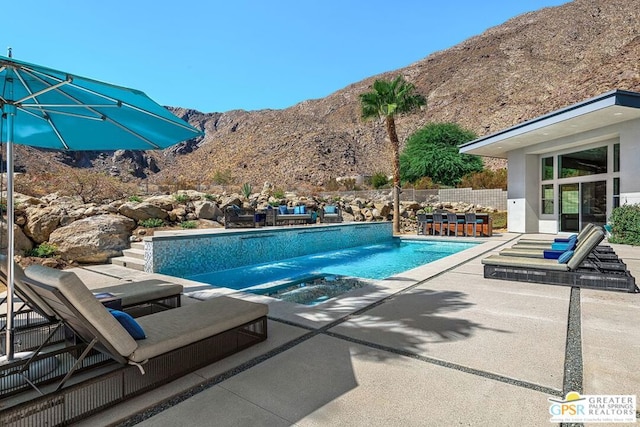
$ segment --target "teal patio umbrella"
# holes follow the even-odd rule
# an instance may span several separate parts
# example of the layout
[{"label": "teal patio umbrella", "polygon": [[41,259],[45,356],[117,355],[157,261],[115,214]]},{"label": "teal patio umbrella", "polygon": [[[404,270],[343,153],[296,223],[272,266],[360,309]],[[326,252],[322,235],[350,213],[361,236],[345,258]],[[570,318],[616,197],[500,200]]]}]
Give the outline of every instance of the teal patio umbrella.
[{"label": "teal patio umbrella", "polygon": [[13,59],[9,51],[9,57],[0,56],[0,141],[6,143],[7,179],[7,279],[6,360],[12,360],[14,356],[13,339],[14,330],[13,321],[14,242],[13,163],[13,144],[20,144],[44,148],[64,150],[102,150],[107,151],[121,149],[140,150],[161,149],[204,134],[172,114],[141,91],[94,80],[57,70]]}]

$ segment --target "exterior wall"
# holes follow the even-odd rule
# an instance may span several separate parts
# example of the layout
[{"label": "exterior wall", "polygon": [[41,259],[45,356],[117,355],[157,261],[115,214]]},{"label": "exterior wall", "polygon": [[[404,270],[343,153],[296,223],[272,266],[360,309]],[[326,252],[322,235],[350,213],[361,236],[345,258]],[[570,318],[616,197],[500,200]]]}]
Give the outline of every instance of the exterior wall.
[{"label": "exterior wall", "polygon": [[308,227],[264,228],[204,233],[200,231],[160,234],[144,239],[145,255],[145,271],[181,277],[239,267],[250,264],[262,263],[349,247],[387,242],[393,238],[392,222],[376,222],[372,223],[355,223]]},{"label": "exterior wall", "polygon": [[528,154],[521,150],[515,150],[508,153],[508,192],[507,223],[509,232],[528,233],[533,233],[538,232],[539,227],[538,222],[538,185],[539,177],[538,166],[539,162],[537,156]]},{"label": "exterior wall", "polygon": [[[640,180],[637,175],[640,170],[640,120],[634,120],[546,142],[520,150],[513,150],[508,153],[508,228],[509,232],[530,233],[536,232],[549,233],[556,233],[560,230],[559,218],[559,184],[567,182],[589,182],[597,179],[607,181],[607,218],[610,216],[613,204],[613,178],[619,176],[620,180],[620,204],[631,204],[640,203]],[[557,160],[557,155],[603,146],[610,146],[608,158],[608,170],[607,174],[585,176],[562,180],[554,179],[554,215],[540,215],[541,185],[541,157],[552,157]],[[612,148],[615,143],[620,143],[620,173],[613,173],[613,152]],[[554,169],[557,174],[558,162],[554,160]]]},{"label": "exterior wall", "polygon": [[620,142],[621,146],[620,163],[620,204],[635,204],[640,203],[640,180],[637,173],[640,172],[640,119],[635,121],[625,122],[620,130]]}]

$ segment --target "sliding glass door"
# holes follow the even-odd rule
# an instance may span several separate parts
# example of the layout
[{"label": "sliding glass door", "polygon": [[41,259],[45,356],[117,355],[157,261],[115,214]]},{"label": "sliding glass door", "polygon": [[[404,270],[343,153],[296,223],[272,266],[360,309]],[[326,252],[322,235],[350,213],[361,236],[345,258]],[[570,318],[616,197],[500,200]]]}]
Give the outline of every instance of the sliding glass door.
[{"label": "sliding glass door", "polygon": [[567,232],[578,232],[587,223],[593,223],[596,225],[604,225],[606,222],[606,181],[595,181],[591,182],[561,184],[559,187],[559,193],[560,231]]}]

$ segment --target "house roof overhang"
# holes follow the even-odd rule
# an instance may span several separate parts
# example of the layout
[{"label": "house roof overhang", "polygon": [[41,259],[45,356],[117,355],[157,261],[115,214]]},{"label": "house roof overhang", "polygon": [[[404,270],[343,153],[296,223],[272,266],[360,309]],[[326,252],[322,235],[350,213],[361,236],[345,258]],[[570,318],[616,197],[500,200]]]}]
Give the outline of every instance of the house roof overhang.
[{"label": "house roof overhang", "polygon": [[534,145],[608,126],[626,121],[640,118],[640,93],[620,90],[614,90],[582,102],[550,113],[464,144],[459,147],[461,153],[492,157],[506,158],[509,151],[530,147]]}]

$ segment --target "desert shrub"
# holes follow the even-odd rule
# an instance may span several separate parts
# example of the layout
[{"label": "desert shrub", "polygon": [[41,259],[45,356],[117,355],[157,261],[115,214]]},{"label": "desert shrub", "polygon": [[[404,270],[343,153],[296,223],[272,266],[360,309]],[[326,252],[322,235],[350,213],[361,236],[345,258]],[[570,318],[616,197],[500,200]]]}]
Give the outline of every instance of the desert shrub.
[{"label": "desert shrub", "polygon": [[126,198],[128,194],[136,193],[136,184],[124,182],[103,172],[98,172],[87,169],[83,169],[67,167],[59,167],[56,171],[39,174],[21,174],[16,176],[14,189],[18,192],[36,197],[57,192],[61,196],[79,197],[83,203],[102,203]]},{"label": "desert shrub", "polygon": [[244,183],[242,187],[241,188],[241,192],[243,196],[248,200],[252,193],[252,186],[248,183]]},{"label": "desert shrub", "polygon": [[140,226],[147,228],[154,228],[161,227],[164,225],[164,221],[162,219],[158,218],[147,218],[149,219],[141,220],[139,223]]},{"label": "desert shrub", "polygon": [[418,190],[435,189],[439,188],[439,185],[434,182],[430,177],[423,177],[419,179],[414,183],[414,188]]},{"label": "desert shrub", "polygon": [[273,192],[272,196],[277,199],[282,199],[285,197],[285,193],[284,190],[280,189],[275,189]]},{"label": "desert shrub", "polygon": [[30,250],[26,251],[25,255],[33,257],[46,258],[53,257],[57,251],[57,247],[55,245],[47,243],[48,242],[43,242],[37,247]]},{"label": "desert shrub", "polygon": [[492,227],[495,229],[506,229],[507,227],[507,212],[500,211],[498,212],[493,212],[489,214],[489,215],[492,220]]},{"label": "desert shrub", "polygon": [[137,203],[142,202],[142,198],[141,197],[136,195],[133,195],[128,198],[129,203],[130,202],[134,202]]},{"label": "desert shrub", "polygon": [[208,193],[204,195],[204,198],[209,201],[212,201],[216,198],[211,194]]},{"label": "desert shrub", "polygon": [[197,222],[192,220],[187,220],[189,221],[184,221],[180,223],[181,228],[186,229],[193,229],[197,228]]},{"label": "desert shrub", "polygon": [[346,178],[348,179],[344,179],[341,183],[344,188],[348,191],[352,191],[356,190],[356,180],[353,178]]},{"label": "desert shrub", "polygon": [[373,188],[378,189],[379,189],[388,185],[389,184],[389,180],[387,175],[381,172],[376,172],[371,178],[371,184]]},{"label": "desert shrub", "polygon": [[469,174],[465,175],[456,186],[460,188],[485,189],[498,189],[507,190],[507,169],[503,168],[495,171],[487,169]]},{"label": "desert shrub", "polygon": [[612,235],[609,239],[610,242],[615,243],[627,244],[636,246],[640,244],[640,204],[626,205],[613,208],[609,221],[612,227]]},{"label": "desert shrub", "polygon": [[340,189],[340,185],[335,178],[331,178],[326,182],[324,186],[326,191],[336,191]]},{"label": "desert shrub", "polygon": [[222,170],[224,171],[217,170],[213,173],[212,178],[211,178],[214,183],[220,185],[227,185],[231,183],[233,179],[231,171],[227,169],[228,170]]},{"label": "desert shrub", "polygon": [[173,195],[174,200],[179,203],[186,203],[190,201],[190,197],[186,194],[181,193],[177,193]]}]

